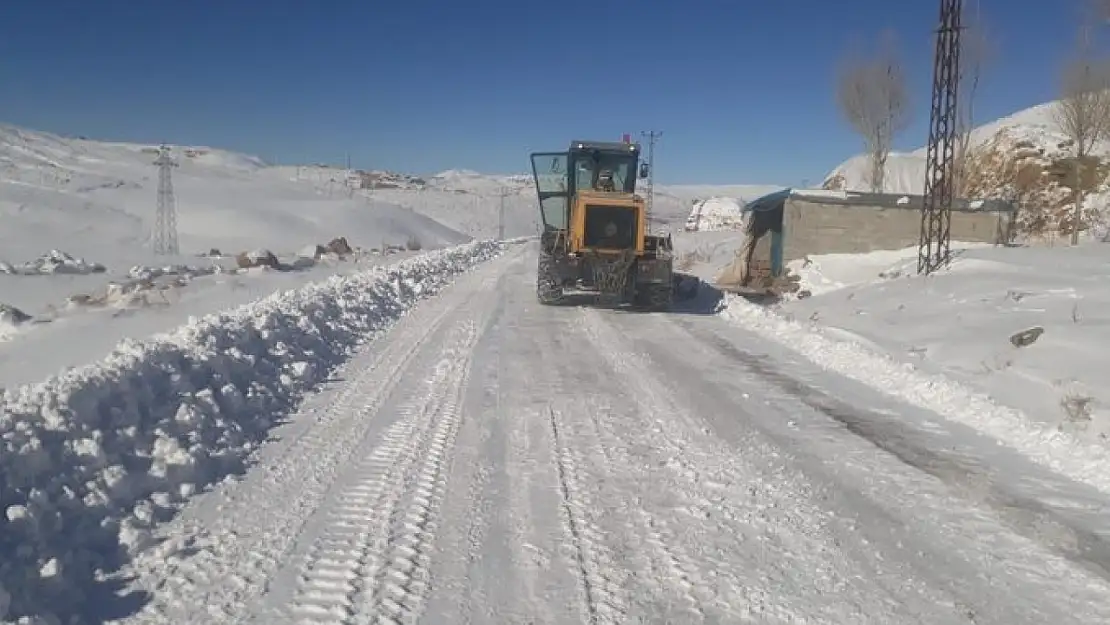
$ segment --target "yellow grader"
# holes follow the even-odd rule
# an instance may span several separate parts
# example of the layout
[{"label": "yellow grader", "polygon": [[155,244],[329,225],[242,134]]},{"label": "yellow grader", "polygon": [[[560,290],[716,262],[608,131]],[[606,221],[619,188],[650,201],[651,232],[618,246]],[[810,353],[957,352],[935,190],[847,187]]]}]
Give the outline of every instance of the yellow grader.
[{"label": "yellow grader", "polygon": [[531,153],[533,175],[539,199],[543,227],[537,271],[537,298],[543,304],[557,304],[571,291],[593,292],[603,298],[649,310],[669,310],[674,299],[673,244],[670,235],[652,235],[647,230],[647,216],[644,199],[635,193],[636,180],[648,176],[648,163],[639,163],[640,145],[629,142],[572,141],[566,152]]}]

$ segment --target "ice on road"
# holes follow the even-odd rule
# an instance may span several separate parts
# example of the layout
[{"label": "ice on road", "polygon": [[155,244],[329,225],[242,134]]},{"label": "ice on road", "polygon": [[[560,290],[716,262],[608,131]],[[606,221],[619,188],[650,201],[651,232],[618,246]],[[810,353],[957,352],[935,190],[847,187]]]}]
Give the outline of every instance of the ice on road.
[{"label": "ice on road", "polygon": [[956,425],[828,372],[720,317],[695,311],[643,314],[574,306],[540,307],[534,295],[535,250],[527,244],[478,267],[418,307],[344,366],[324,391],[309,398],[241,480],[199,496],[162,530],[163,542],[140,555],[128,571],[149,600],[121,623],[155,623],[796,623],[1061,624],[1110,622],[1110,556],[1091,510],[1104,509],[1097,496]]}]

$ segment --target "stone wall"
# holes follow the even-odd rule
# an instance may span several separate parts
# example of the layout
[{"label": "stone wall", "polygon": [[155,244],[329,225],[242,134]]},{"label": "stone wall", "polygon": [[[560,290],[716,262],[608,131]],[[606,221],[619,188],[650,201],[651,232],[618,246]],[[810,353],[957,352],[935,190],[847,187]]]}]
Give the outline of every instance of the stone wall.
[{"label": "stone wall", "polygon": [[[787,200],[783,209],[784,261],[788,262],[809,255],[836,253],[864,253],[877,250],[895,250],[918,245],[921,225],[921,200],[916,197],[908,203],[898,204],[883,198],[875,198],[868,202],[849,201],[795,196]],[[1013,213],[1008,206],[984,210],[952,209],[951,240],[961,242],[1002,243],[1009,241],[1012,225]],[[760,241],[755,256],[769,255],[768,241]]]}]

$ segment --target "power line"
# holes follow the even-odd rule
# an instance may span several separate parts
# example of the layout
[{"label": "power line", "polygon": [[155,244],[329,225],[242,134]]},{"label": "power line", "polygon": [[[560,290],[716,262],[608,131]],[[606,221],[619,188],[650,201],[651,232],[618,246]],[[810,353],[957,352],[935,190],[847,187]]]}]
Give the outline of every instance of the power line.
[{"label": "power line", "polygon": [[655,158],[655,145],[658,139],[663,135],[662,131],[650,130],[652,131],[642,131],[640,135],[648,138],[649,148],[648,152],[649,170],[648,172],[646,214],[647,230],[650,231],[651,223],[651,218],[654,201],[654,175],[656,167]]},{"label": "power line", "polygon": [[153,237],[153,250],[156,255],[175,255],[179,254],[176,220],[176,208],[172,178],[172,169],[177,166],[172,158],[169,145],[161,145],[159,151],[159,156],[154,162],[159,168],[159,181],[157,207]]}]

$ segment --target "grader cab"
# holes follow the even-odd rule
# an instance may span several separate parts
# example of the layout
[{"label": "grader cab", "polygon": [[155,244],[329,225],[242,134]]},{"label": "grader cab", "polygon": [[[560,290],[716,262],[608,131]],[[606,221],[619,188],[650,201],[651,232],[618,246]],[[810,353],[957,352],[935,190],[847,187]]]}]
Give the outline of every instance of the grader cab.
[{"label": "grader cab", "polygon": [[570,291],[592,292],[620,303],[655,310],[668,310],[673,303],[673,245],[670,236],[651,235],[647,230],[645,200],[635,193],[636,177],[647,177],[647,163],[639,164],[640,146],[636,143],[573,141],[566,152],[531,153],[534,179],[538,194],[543,225],[537,271],[537,297],[542,304],[556,304]]}]

